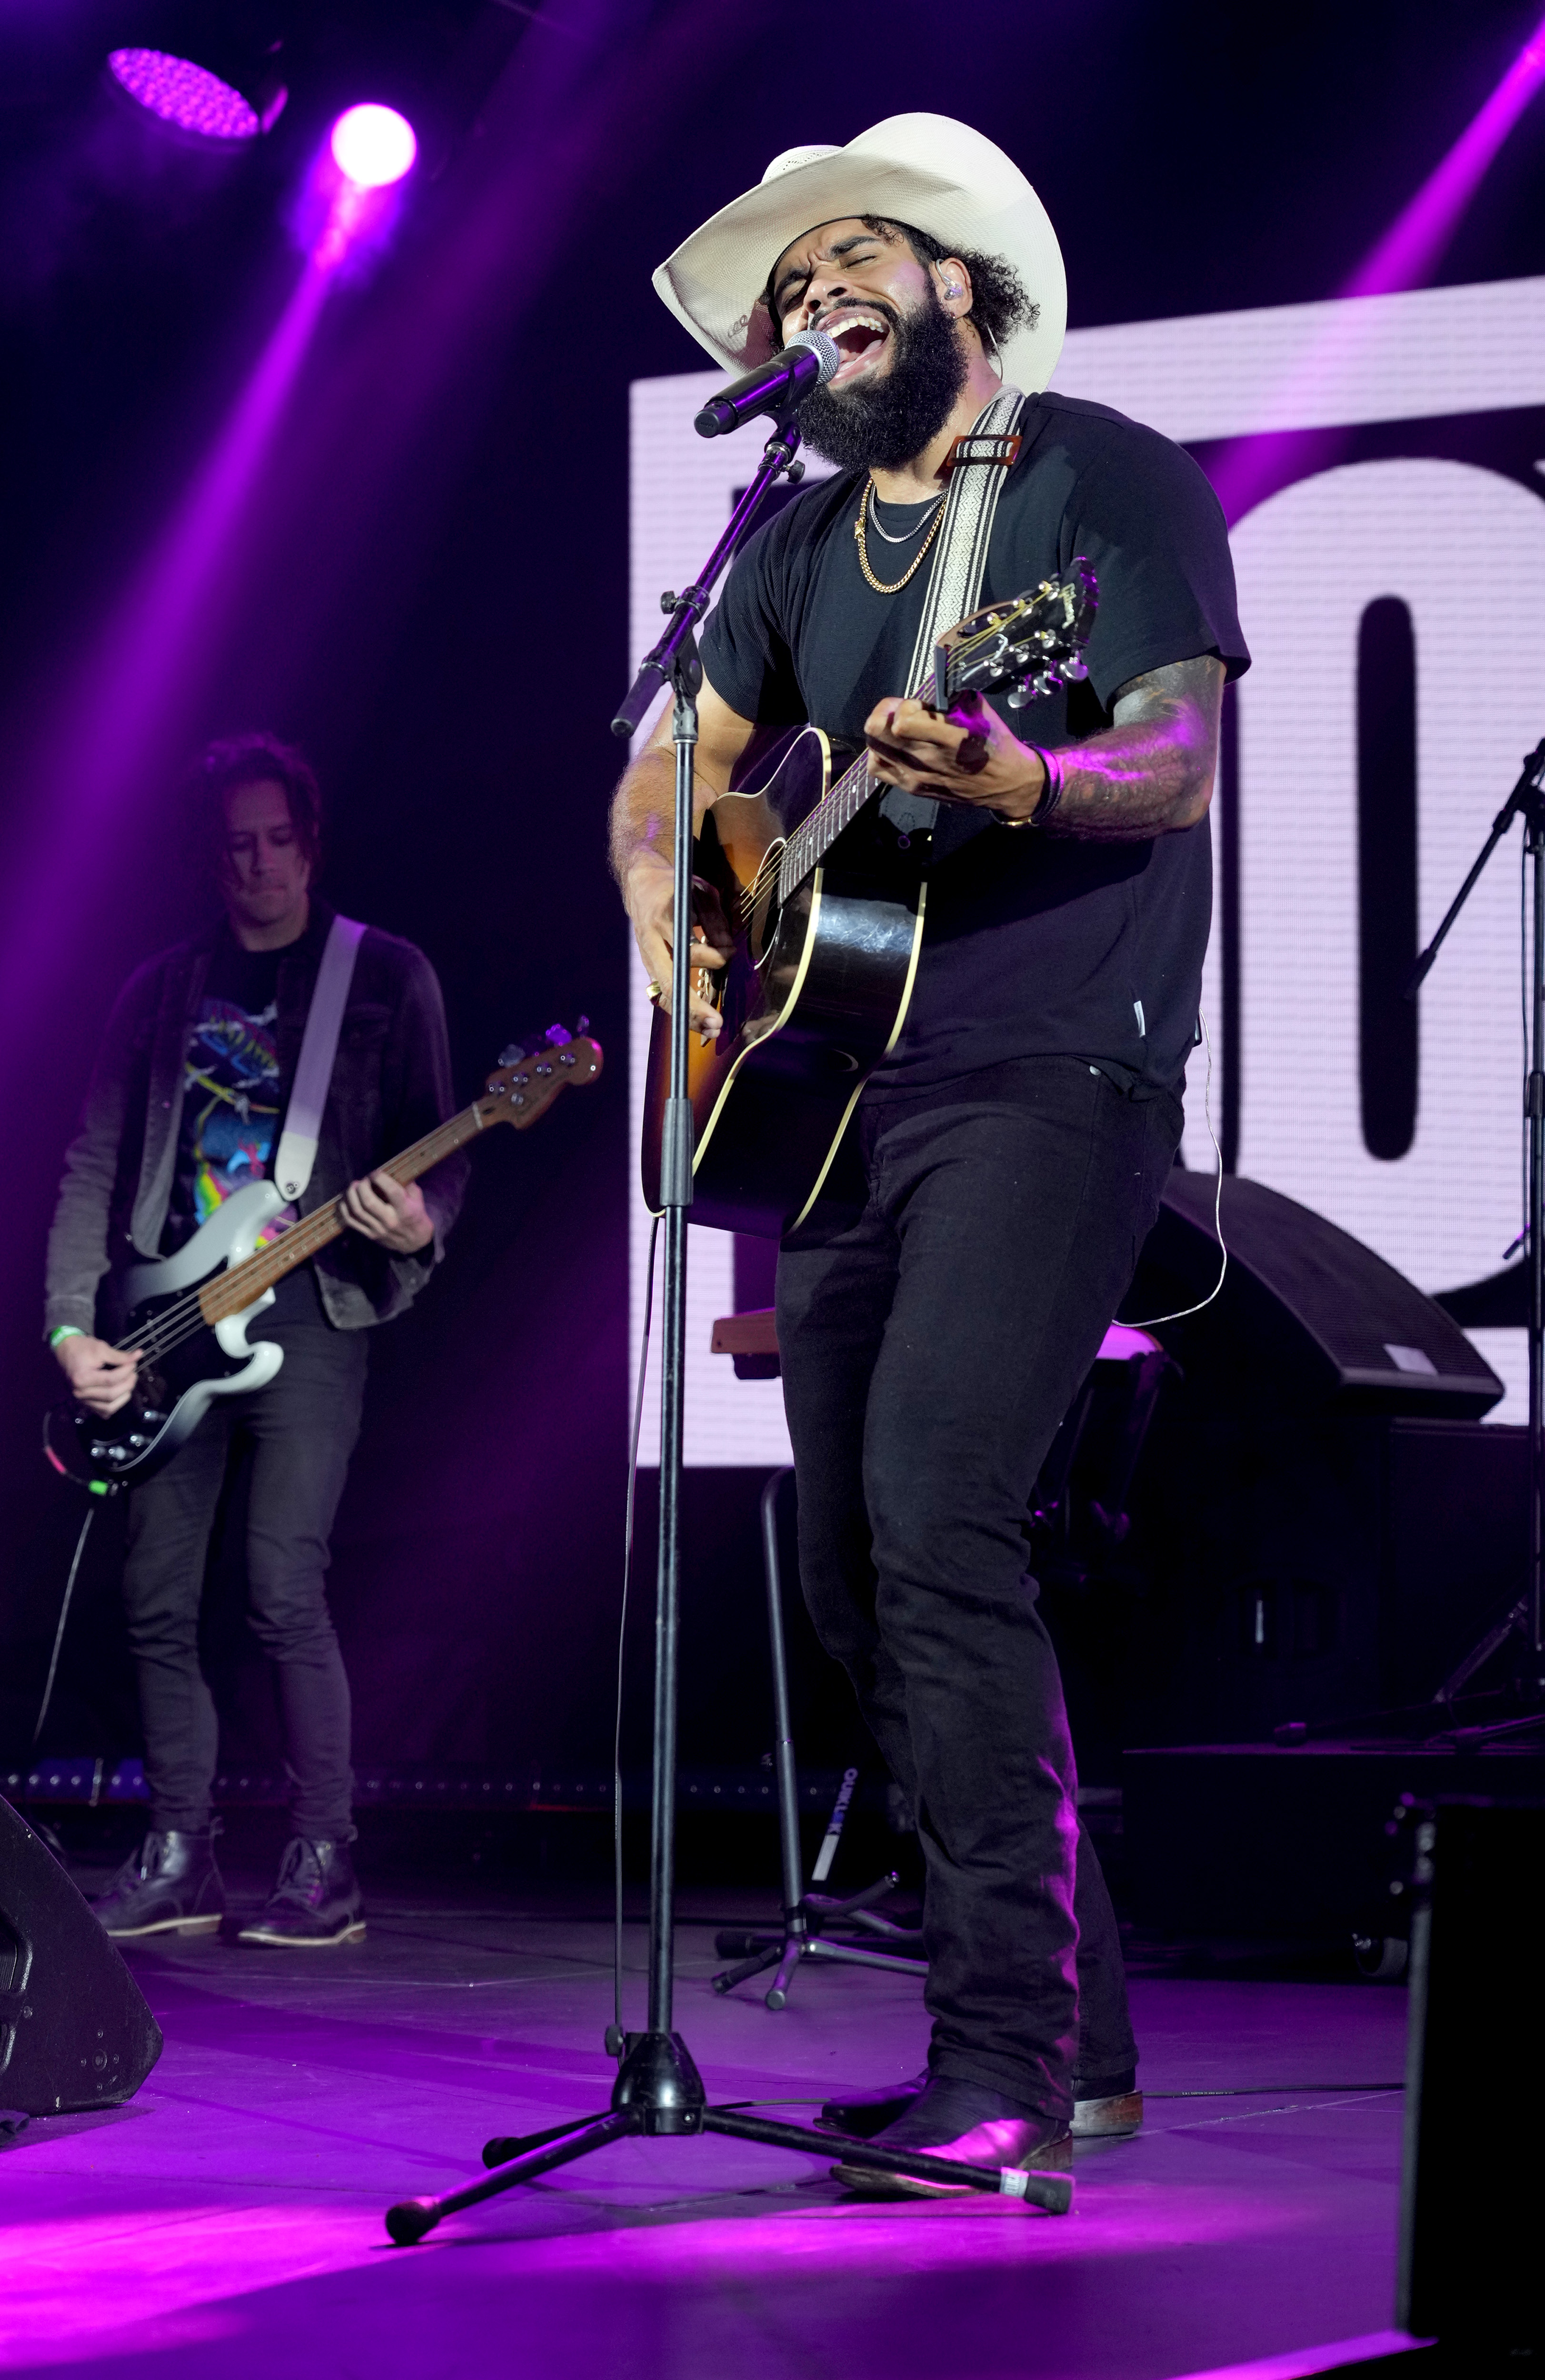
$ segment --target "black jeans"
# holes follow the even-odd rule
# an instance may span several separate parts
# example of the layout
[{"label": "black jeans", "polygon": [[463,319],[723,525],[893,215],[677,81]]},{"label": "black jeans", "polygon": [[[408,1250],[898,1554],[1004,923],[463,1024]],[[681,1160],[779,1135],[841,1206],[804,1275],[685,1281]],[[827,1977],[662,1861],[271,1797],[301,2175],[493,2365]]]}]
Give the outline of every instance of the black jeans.
[{"label": "black jeans", "polygon": [[805,1592],[821,1641],[847,1668],[882,1752],[915,1809],[927,1872],[925,1923],[932,2070],[993,2087],[1052,2118],[1068,2114],[1075,2061],[1081,2092],[1136,2063],[1116,1926],[1096,1856],[1076,1824],[1076,1776],[1057,1666],[1026,1569],[1027,1501],[1040,1464],[1128,1284],[1173,1160],[1182,1116],[1173,1099],[1133,1099],[1079,1059],[1050,1059],[1000,1065],[859,1111],[856,1120],[870,1199],[858,1221],[815,1218],[784,1245],[776,1280],[779,1345],[798,1485],[800,1565]]},{"label": "black jeans", "polygon": [[246,1554],[251,1627],[278,1670],[294,1830],[311,1839],[351,1840],[350,1693],[324,1592],[329,1537],[360,1424],[368,1355],[366,1334],[314,1325],[260,1324],[255,1334],[284,1345],[286,1361],[271,1386],[250,1396],[217,1401],[176,1457],[130,1496],[125,1585],[128,1633],[137,1669],[153,1827],[201,1833],[210,1825],[217,1751],[216,1709],[199,1661],[198,1624],[209,1542],[234,1431],[243,1429],[253,1442]]}]

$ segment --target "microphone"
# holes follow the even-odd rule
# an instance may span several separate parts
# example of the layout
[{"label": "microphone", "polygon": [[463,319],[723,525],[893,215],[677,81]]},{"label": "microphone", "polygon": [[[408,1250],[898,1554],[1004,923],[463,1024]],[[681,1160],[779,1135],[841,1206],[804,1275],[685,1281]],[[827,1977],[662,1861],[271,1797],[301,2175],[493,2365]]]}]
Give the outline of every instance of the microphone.
[{"label": "microphone", "polygon": [[783,350],[714,395],[698,415],[694,425],[700,436],[710,438],[732,431],[760,413],[778,413],[799,404],[815,387],[825,384],[835,373],[842,359],[835,340],[818,329],[798,333]]}]

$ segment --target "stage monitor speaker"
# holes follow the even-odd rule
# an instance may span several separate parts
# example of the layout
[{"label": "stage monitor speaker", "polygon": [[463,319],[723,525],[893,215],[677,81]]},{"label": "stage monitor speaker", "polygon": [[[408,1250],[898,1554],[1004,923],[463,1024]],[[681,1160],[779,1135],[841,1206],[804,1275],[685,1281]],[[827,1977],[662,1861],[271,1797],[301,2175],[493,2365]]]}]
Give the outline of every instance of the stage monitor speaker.
[{"label": "stage monitor speaker", "polygon": [[139,2089],[160,2056],[164,2037],[144,1998],[82,1897],[34,1831],[8,1803],[0,1799],[0,2107],[39,2117],[122,2104]]},{"label": "stage monitor speaker", "polygon": [[[1478,1419],[1503,1394],[1502,1384],[1447,1313],[1366,1245],[1308,1208],[1258,1183],[1232,1174],[1223,1182],[1222,1222],[1229,1269],[1218,1305],[1196,1318],[1195,1330],[1230,1323],[1260,1366],[1292,1378],[1306,1393],[1346,1410]],[[1176,1168],[1170,1178],[1122,1317],[1139,1320],[1204,1298],[1218,1277],[1219,1252],[1213,1228],[1217,1177]]]},{"label": "stage monitor speaker", "polygon": [[1545,2297],[1536,2262],[1545,2232],[1545,2168],[1524,2109],[1536,2055],[1545,1931],[1539,1881],[1545,1864],[1545,1808],[1441,1801],[1417,1827],[1417,1908],[1413,1919],[1397,2321],[1411,2333],[1441,2341],[1446,2371],[1515,2370],[1545,2351]]}]

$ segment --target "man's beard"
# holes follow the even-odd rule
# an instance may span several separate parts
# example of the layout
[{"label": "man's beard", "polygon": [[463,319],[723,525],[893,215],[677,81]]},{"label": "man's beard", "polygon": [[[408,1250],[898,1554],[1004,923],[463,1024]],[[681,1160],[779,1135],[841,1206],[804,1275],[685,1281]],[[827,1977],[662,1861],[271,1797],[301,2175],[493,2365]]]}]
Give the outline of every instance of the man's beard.
[{"label": "man's beard", "polygon": [[931,288],[916,309],[903,315],[888,305],[874,308],[892,322],[893,358],[885,373],[845,389],[819,388],[801,405],[797,419],[806,443],[841,470],[898,469],[922,454],[946,422],[966,381],[969,365],[955,324]]}]

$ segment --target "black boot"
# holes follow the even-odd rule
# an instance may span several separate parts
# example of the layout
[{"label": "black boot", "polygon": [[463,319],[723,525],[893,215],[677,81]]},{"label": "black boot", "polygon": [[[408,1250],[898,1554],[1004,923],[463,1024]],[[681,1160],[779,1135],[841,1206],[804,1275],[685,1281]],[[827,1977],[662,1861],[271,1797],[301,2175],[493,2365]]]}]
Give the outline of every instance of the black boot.
[{"label": "black boot", "polygon": [[199,1835],[171,1829],[148,1832],[140,1848],[124,1864],[103,1894],[90,1904],[108,1936],[118,1939],[174,1931],[181,1935],[214,1934],[220,1929],[225,1905],[224,1886],[213,1855],[213,1829]]},{"label": "black boot", "polygon": [[[898,2150],[919,2150],[943,2159],[1021,2171],[1047,2168],[1067,2170],[1071,2164],[1072,2142],[1068,2125],[984,2086],[932,2074],[897,2119],[874,2136],[875,2145]],[[856,2192],[870,2197],[940,2196],[967,2193],[971,2187],[844,2163],[833,2168],[833,2176]]]},{"label": "black boot", "polygon": [[930,2079],[927,2067],[916,2078],[876,2089],[847,2091],[824,2102],[816,2121],[816,2128],[835,2131],[851,2138],[870,2139],[896,2119],[918,2099]]},{"label": "black boot", "polygon": [[[1094,2081],[1074,2079],[1075,2107],[1071,2129],[1074,2138],[1128,2138],[1143,2127],[1143,2099],[1136,2085],[1135,2069]],[[854,2138],[870,2139],[901,2116],[914,2103],[930,2080],[927,2068],[914,2080],[870,2091],[850,2091],[825,2102],[816,2120],[817,2129],[832,2130]]]},{"label": "black boot", "polygon": [[365,1933],[360,1889],[346,1842],[297,1837],[289,1841],[283,1854],[275,1888],[261,1915],[240,1929],[240,1941],[280,1946],[316,1947],[362,1938]]}]

